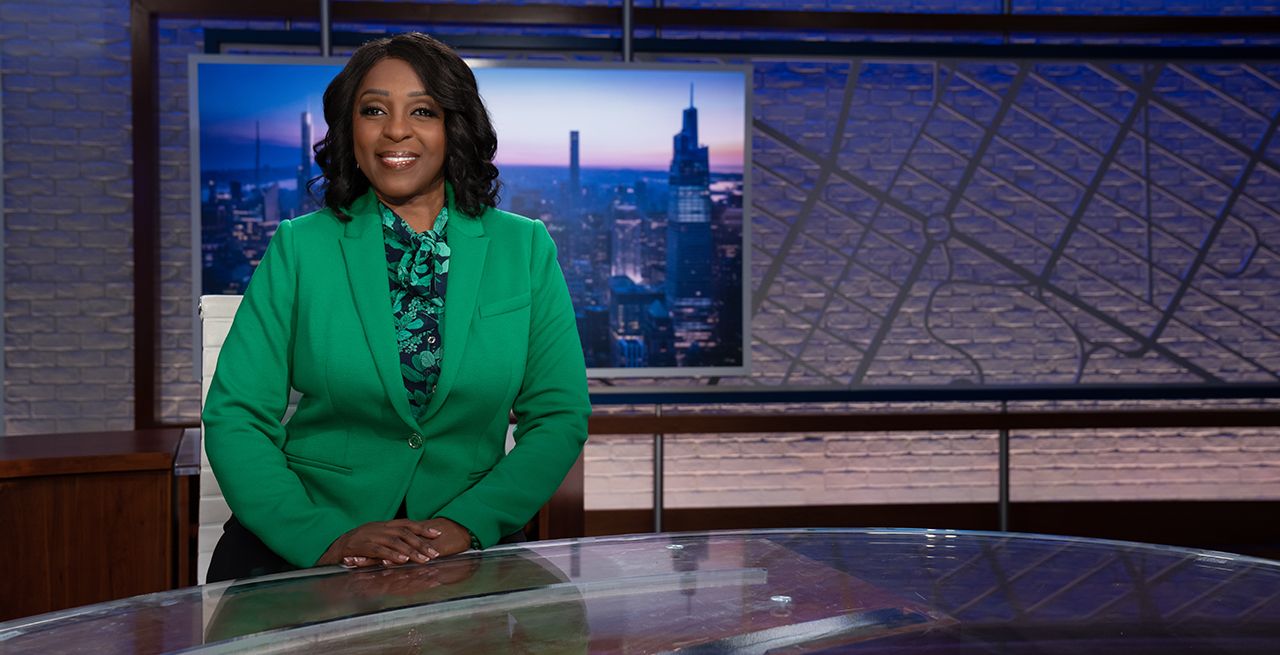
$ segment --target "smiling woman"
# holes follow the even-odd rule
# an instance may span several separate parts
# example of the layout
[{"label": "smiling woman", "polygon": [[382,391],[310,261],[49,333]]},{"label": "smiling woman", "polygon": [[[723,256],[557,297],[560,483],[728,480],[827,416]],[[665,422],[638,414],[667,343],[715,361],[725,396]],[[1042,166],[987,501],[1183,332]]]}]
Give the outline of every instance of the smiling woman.
[{"label": "smiling woman", "polygon": [[387,58],[376,64],[366,76],[357,95],[356,114],[353,118],[354,152],[358,166],[369,181],[380,201],[393,210],[418,232],[430,229],[444,203],[444,184],[443,167],[447,145],[444,124],[444,109],[424,90],[422,82],[412,67],[403,60]]},{"label": "smiling woman", "polygon": [[[316,148],[316,160],[323,173],[324,198],[327,207],[343,208],[365,193],[375,180],[368,175],[377,168],[357,154],[361,142],[378,149],[377,138],[402,138],[403,134],[386,137],[384,132],[370,134],[375,126],[418,130],[396,125],[389,110],[393,99],[405,114],[419,114],[409,120],[416,126],[443,123],[442,172],[453,188],[459,208],[474,216],[496,205],[498,200],[498,169],[493,163],[498,143],[488,113],[480,97],[473,72],[455,52],[443,43],[421,34],[408,34],[368,43],[356,51],[341,72],[333,79],[324,95],[325,119],[331,130]],[[373,140],[360,142],[363,134]]]},{"label": "smiling woman", "polygon": [[[210,562],[210,582],[317,565],[367,566],[422,562],[523,537],[521,527],[552,494],[582,450],[589,410],[584,363],[574,313],[551,239],[542,223],[497,209],[496,136],[470,70],[452,49],[423,34],[407,34],[362,45],[323,95],[328,134],[315,149],[325,209],[281,224],[251,281],[222,350],[203,414],[208,458],[233,514]],[[517,417],[516,446],[506,454],[503,447],[512,410]],[[303,395],[291,420],[282,423],[291,388]]]}]

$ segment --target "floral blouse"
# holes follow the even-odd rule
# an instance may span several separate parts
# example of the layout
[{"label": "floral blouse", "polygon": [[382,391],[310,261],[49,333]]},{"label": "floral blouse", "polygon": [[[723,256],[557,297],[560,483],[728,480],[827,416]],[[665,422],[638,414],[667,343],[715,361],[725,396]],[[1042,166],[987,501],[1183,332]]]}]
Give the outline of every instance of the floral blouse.
[{"label": "floral blouse", "polygon": [[431,230],[416,234],[409,225],[385,205],[379,203],[390,285],[391,303],[399,348],[401,369],[414,419],[420,422],[440,376],[442,357],[441,327],[444,319],[444,303],[450,251],[446,241],[447,208],[442,208]]}]

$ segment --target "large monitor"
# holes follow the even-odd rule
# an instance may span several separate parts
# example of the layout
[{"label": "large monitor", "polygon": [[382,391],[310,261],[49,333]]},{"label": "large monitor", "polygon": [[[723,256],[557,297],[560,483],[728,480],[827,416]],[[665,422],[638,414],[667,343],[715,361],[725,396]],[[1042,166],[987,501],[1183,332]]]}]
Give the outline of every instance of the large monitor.
[{"label": "large monitor", "polygon": [[[752,79],[750,67],[635,64],[559,64],[469,60],[498,133],[501,208],[542,220],[554,238],[575,307],[585,360],[591,377],[641,377],[745,375],[749,364],[748,286],[750,157],[747,114]],[[311,147],[326,133],[321,100],[324,89],[344,63],[333,59],[199,54],[190,61],[194,275],[196,294],[242,294],[278,224],[319,208],[306,183],[318,175]]]}]

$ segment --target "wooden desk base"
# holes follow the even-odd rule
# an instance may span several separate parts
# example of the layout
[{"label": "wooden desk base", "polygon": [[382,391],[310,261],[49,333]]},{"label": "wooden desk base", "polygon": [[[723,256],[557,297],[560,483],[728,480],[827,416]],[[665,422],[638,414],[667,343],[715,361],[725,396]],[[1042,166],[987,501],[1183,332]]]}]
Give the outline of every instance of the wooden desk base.
[{"label": "wooden desk base", "polygon": [[0,559],[7,572],[0,576],[0,621],[193,584],[184,540],[189,501],[175,503],[175,489],[184,501],[199,476],[174,476],[174,460],[182,435],[180,430],[0,438]]}]

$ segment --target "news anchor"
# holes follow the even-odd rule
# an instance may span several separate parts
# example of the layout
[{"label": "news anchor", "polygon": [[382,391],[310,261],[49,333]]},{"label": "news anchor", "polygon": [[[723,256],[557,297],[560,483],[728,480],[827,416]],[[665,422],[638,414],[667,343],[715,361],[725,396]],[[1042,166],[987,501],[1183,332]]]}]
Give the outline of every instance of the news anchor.
[{"label": "news anchor", "polygon": [[[323,94],[328,134],[315,148],[325,208],[281,224],[248,287],[222,351],[202,415],[209,460],[233,514],[213,555],[208,580],[224,580],[319,565],[359,566],[419,562],[520,537],[521,528],[550,497],[582,451],[590,406],[575,316],[553,243],[543,223],[497,209],[496,136],[470,70],[453,50],[426,35],[412,33],[372,41],[359,48]],[[516,415],[515,448],[503,454],[511,410]],[[302,394],[293,417],[282,425],[291,388]]]}]

